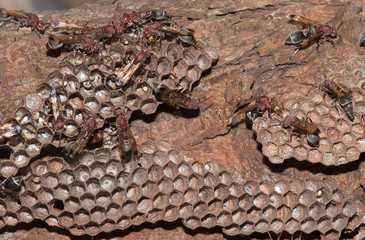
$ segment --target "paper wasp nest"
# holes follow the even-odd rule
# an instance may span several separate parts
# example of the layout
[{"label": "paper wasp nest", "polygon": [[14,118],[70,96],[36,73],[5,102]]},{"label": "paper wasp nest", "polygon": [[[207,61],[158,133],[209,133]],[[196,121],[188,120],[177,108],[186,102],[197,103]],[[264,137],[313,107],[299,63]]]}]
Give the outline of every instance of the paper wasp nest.
[{"label": "paper wasp nest", "polygon": [[[274,114],[257,119],[254,123],[253,128],[257,134],[257,139],[263,146],[263,154],[269,158],[272,163],[282,163],[285,159],[294,158],[300,161],[306,160],[313,163],[321,163],[325,165],[339,165],[354,161],[358,159],[361,152],[365,152],[365,147],[364,126],[361,118],[357,115],[353,121],[349,120],[345,112],[338,106],[333,106],[333,100],[327,94],[323,100],[323,94],[320,90],[315,90],[306,98],[289,99],[285,102],[283,116],[295,116],[301,119],[305,119],[309,118],[320,130],[319,135],[320,139],[318,147],[309,144],[306,134],[293,132],[289,129],[285,129],[282,125],[282,118]],[[363,103],[363,92],[359,89],[353,89],[352,94],[355,108],[357,108]]]},{"label": "paper wasp nest", "polygon": [[298,179],[289,182],[282,180],[275,182],[256,182],[252,181],[238,182],[222,167],[213,161],[203,164],[198,162],[188,163],[180,153],[173,149],[165,142],[147,142],[140,146],[141,155],[137,161],[132,161],[121,164],[117,154],[112,149],[100,148],[94,151],[85,151],[70,163],[61,158],[48,156],[32,162],[26,174],[26,178],[18,199],[10,196],[0,201],[1,215],[1,226],[9,225],[13,226],[19,222],[29,222],[35,219],[42,219],[50,225],[66,228],[74,235],[95,235],[101,232],[108,232],[118,229],[125,229],[133,225],[139,225],[145,222],[170,221],[182,219],[185,226],[192,229],[199,227],[211,228],[219,225],[227,235],[247,234],[272,231],[278,233],[284,230],[292,234],[297,231],[309,233],[317,230],[324,234],[340,233],[347,225],[356,212],[355,202],[347,197],[338,187],[335,181],[330,178],[321,179],[313,177],[302,181]]}]

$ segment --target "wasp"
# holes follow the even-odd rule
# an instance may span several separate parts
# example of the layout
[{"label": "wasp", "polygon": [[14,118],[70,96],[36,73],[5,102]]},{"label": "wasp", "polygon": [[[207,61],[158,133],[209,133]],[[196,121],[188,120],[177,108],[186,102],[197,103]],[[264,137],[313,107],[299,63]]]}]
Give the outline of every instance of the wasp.
[{"label": "wasp", "polygon": [[117,109],[114,114],[115,114],[116,118],[116,124],[118,128],[118,134],[120,150],[121,156],[126,158],[129,159],[133,158],[136,155],[137,151],[137,147],[136,142],[130,129],[128,125],[128,123],[125,117],[125,113],[126,112],[121,109]]},{"label": "wasp", "polygon": [[82,152],[86,144],[94,132],[97,126],[96,120],[97,116],[89,112],[86,117],[86,119],[84,123],[84,125],[76,140],[77,141],[70,141],[66,146],[64,150],[70,157],[72,157]]},{"label": "wasp", "polygon": [[21,128],[18,122],[14,119],[0,126],[0,139],[9,138],[10,138],[17,135],[21,132]]},{"label": "wasp", "polygon": [[289,127],[297,131],[305,133],[307,135],[307,139],[309,143],[315,146],[318,146],[320,138],[319,137],[319,132],[320,132],[317,126],[316,126],[311,122],[307,122],[309,121],[302,120],[296,117],[286,116],[284,119],[282,124],[284,128],[289,128]]},{"label": "wasp", "polygon": [[324,80],[319,86],[320,90],[330,95],[330,97],[335,98],[337,99],[340,105],[346,113],[346,114],[352,122],[354,119],[354,106],[351,94],[351,90],[344,85],[335,81],[328,80]]},{"label": "wasp", "polygon": [[36,15],[32,13],[28,13],[23,11],[13,10],[2,8],[0,8],[0,21],[4,23],[5,22],[7,22],[11,20],[17,21],[19,24],[18,29],[22,27],[31,27],[32,31],[36,32],[39,36],[44,33],[47,27],[49,27],[49,23],[46,23],[40,20],[37,15]]},{"label": "wasp", "polygon": [[182,28],[177,26],[172,26],[174,25],[168,26],[159,22],[153,22],[145,27],[143,31],[143,37],[144,41],[148,44],[152,43],[163,37],[164,37],[165,33],[166,33],[177,36],[178,40],[186,44],[192,45],[196,45],[196,41],[193,35],[193,31],[189,29]]},{"label": "wasp", "polygon": [[292,44],[298,46],[296,50],[293,55],[294,55],[300,50],[308,47],[317,41],[317,49],[319,46],[319,42],[321,39],[325,39],[325,41],[331,42],[335,46],[332,39],[336,37],[341,35],[337,31],[341,26],[343,22],[342,22],[336,27],[331,26],[326,24],[320,24],[302,16],[295,14],[291,14],[287,17],[289,22],[298,26],[302,31],[295,31],[290,33],[283,43],[288,44]]},{"label": "wasp", "polygon": [[4,180],[4,181],[1,182],[0,187],[0,191],[5,193],[8,194],[18,194],[21,189],[21,187],[23,183],[23,177],[21,176],[15,176]]},{"label": "wasp", "polygon": [[255,119],[262,116],[265,111],[269,111],[269,113],[278,113],[280,116],[282,112],[282,108],[278,102],[274,96],[274,98],[270,98],[266,96],[259,96],[261,97],[247,99],[239,102],[236,107],[236,109],[232,117],[233,118],[234,118],[239,115],[244,114],[245,114],[246,118],[247,121],[252,124]]},{"label": "wasp", "polygon": [[211,96],[203,100],[198,99],[194,99],[189,96],[186,95],[178,92],[176,90],[172,90],[169,88],[164,84],[160,84],[156,87],[157,99],[160,101],[165,103],[178,109],[181,107],[187,109],[198,110],[199,108],[199,104],[211,98]]},{"label": "wasp", "polygon": [[125,66],[118,71],[117,72],[116,84],[119,86],[125,85],[131,78],[134,74],[145,61],[146,61],[147,57],[151,55],[152,54],[145,49],[143,49],[138,53],[136,54],[135,58],[131,61]]},{"label": "wasp", "polygon": [[47,44],[47,47],[52,50],[56,50],[64,46],[64,45],[69,46],[75,49],[79,49],[82,50],[87,53],[95,53],[99,51],[100,47],[100,42],[88,36],[80,35],[70,35],[67,31],[63,31],[61,32],[60,32],[49,34],[49,40]]}]

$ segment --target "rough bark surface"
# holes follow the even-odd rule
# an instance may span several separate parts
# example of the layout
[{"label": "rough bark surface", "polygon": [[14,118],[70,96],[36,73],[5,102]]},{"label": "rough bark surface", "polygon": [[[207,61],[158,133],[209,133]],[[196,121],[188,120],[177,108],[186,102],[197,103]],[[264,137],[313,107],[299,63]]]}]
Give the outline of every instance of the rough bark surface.
[{"label": "rough bark surface", "polygon": [[[355,55],[364,56],[365,49],[359,47],[359,40],[365,32],[365,14],[362,9],[363,1],[316,1],[298,2],[278,0],[268,1],[182,1],[175,0],[164,1],[103,1],[62,12],[52,11],[37,13],[41,19],[65,21],[90,26],[108,24],[125,9],[144,9],[163,8],[174,16],[185,16],[194,19],[185,26],[193,29],[196,37],[217,48],[219,52],[219,61],[209,72],[205,74],[193,92],[193,97],[214,95],[211,99],[212,105],[205,103],[199,116],[195,117],[186,116],[183,111],[177,114],[169,109],[162,108],[153,116],[135,116],[131,124],[138,144],[149,140],[168,140],[173,148],[181,152],[186,156],[201,162],[216,161],[220,163],[236,177],[255,180],[305,178],[313,175],[333,177],[348,194],[356,196],[359,213],[365,214],[364,169],[364,154],[358,160],[340,167],[332,167],[289,159],[279,165],[272,164],[263,155],[252,131],[243,124],[231,129],[226,126],[227,120],[239,100],[261,95],[275,96],[282,101],[291,97],[304,96],[321,81],[322,67],[331,69],[331,64],[348,64],[349,56]],[[16,24],[8,24],[0,28],[0,118],[5,119],[12,116],[27,94],[34,92],[61,59],[65,58],[67,53],[57,56],[47,56],[46,48],[47,36],[39,38],[26,27],[16,32]],[[340,22],[344,22],[340,30],[342,38],[335,40],[336,48],[329,43],[321,44],[318,51],[314,45],[298,53],[289,60],[295,48],[284,45],[283,41],[288,33],[295,30],[295,26],[287,23],[285,17],[291,13],[296,13],[322,23],[332,22],[335,26]],[[115,231],[109,234],[101,234],[96,238],[105,239],[241,239],[243,237],[229,237],[221,233],[221,229],[198,229],[194,231],[183,227],[179,222],[146,224],[123,231]],[[39,221],[26,225],[21,224],[13,228],[1,229],[0,239],[83,239],[71,236],[66,230],[55,229]],[[269,239],[268,234],[255,234],[244,239]],[[356,233],[344,234],[343,239],[351,239]],[[301,239],[313,239],[319,234],[311,234]],[[299,239],[299,233],[294,236]]]}]

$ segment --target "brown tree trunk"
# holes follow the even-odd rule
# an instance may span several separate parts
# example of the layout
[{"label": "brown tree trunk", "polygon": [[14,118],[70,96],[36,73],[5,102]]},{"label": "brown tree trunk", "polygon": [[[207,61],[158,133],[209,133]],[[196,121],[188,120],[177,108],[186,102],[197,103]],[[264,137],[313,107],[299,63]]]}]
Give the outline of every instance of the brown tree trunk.
[{"label": "brown tree trunk", "polygon": [[[176,0],[162,1],[103,1],[62,12],[52,11],[37,13],[42,20],[64,21],[80,25],[97,26],[108,24],[121,15],[124,9],[140,10],[162,8],[173,16],[182,16],[192,18],[184,26],[194,30],[194,36],[219,50],[219,60],[208,73],[204,74],[199,84],[194,88],[193,97],[214,95],[211,99],[212,105],[204,103],[206,107],[199,116],[192,118],[161,111],[154,115],[135,120],[131,124],[137,143],[168,138],[173,148],[179,150],[186,156],[201,162],[217,161],[236,177],[261,181],[267,179],[284,179],[289,180],[295,177],[304,179],[313,175],[333,177],[347,193],[354,196],[360,201],[365,199],[364,189],[359,185],[364,179],[364,160],[362,154],[359,160],[339,167],[330,167],[290,159],[279,165],[272,164],[263,155],[252,131],[243,123],[231,129],[226,126],[228,119],[232,113],[237,102],[250,97],[263,95],[276,96],[281,102],[291,97],[307,96],[309,91],[319,83],[323,77],[323,68],[330,72],[332,65],[344,66],[343,70],[353,71],[345,68],[351,65],[351,56],[358,56],[365,61],[365,48],[359,48],[359,40],[365,32],[365,18],[362,1],[318,1],[296,2],[278,0],[268,1],[180,1]],[[27,28],[23,28],[16,32],[16,25],[11,23],[0,27],[0,119],[11,117],[24,100],[26,95],[35,91],[37,87],[67,54],[63,53],[59,56],[48,56],[46,49],[47,36],[39,38]],[[297,28],[287,22],[286,16],[291,13],[296,13],[322,23],[330,23],[336,26],[343,21],[339,31],[342,37],[334,40],[336,47],[327,42],[321,44],[317,52],[315,45],[300,51],[289,60],[295,49],[282,43],[287,35]],[[222,234],[220,229],[199,229],[195,231],[185,228],[179,222],[149,224],[101,235],[107,239],[235,239]],[[74,238],[66,231],[52,228],[42,222],[34,222],[1,230],[0,238],[35,239],[50,238],[63,239]],[[269,239],[268,234],[256,234],[243,239]],[[364,214],[364,202],[358,202],[359,209]],[[365,62],[356,64],[361,65],[365,75]],[[337,73],[341,77],[342,72]]]}]

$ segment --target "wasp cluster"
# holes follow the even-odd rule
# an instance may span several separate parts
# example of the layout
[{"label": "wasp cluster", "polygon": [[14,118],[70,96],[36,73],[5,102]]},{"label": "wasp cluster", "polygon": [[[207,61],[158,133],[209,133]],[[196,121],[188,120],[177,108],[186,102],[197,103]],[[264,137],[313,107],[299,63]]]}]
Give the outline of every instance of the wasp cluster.
[{"label": "wasp cluster", "polygon": [[13,226],[20,222],[29,222],[35,219],[45,220],[49,225],[66,228],[74,235],[95,235],[101,232],[108,232],[118,229],[125,229],[133,225],[139,225],[145,222],[170,221],[182,219],[185,226],[192,229],[199,227],[211,228],[219,225],[227,235],[233,235],[272,231],[276,233],[286,231],[292,234],[298,231],[309,233],[317,230],[324,234],[340,233],[347,225],[349,220],[354,217],[356,210],[355,202],[347,197],[338,187],[332,178],[309,178],[303,181],[297,179],[290,182],[282,180],[275,182],[259,182],[249,181],[239,182],[219,164],[212,162],[204,164],[197,161],[191,163],[187,162],[183,155],[169,146],[166,142],[146,142],[139,147],[141,155],[138,159],[121,165],[117,152],[107,148],[100,148],[93,151],[85,151],[76,157],[72,166],[62,158],[47,156],[32,162],[24,180],[24,185],[19,194],[19,201],[15,198],[0,199],[1,213],[1,226],[8,225]]}]

